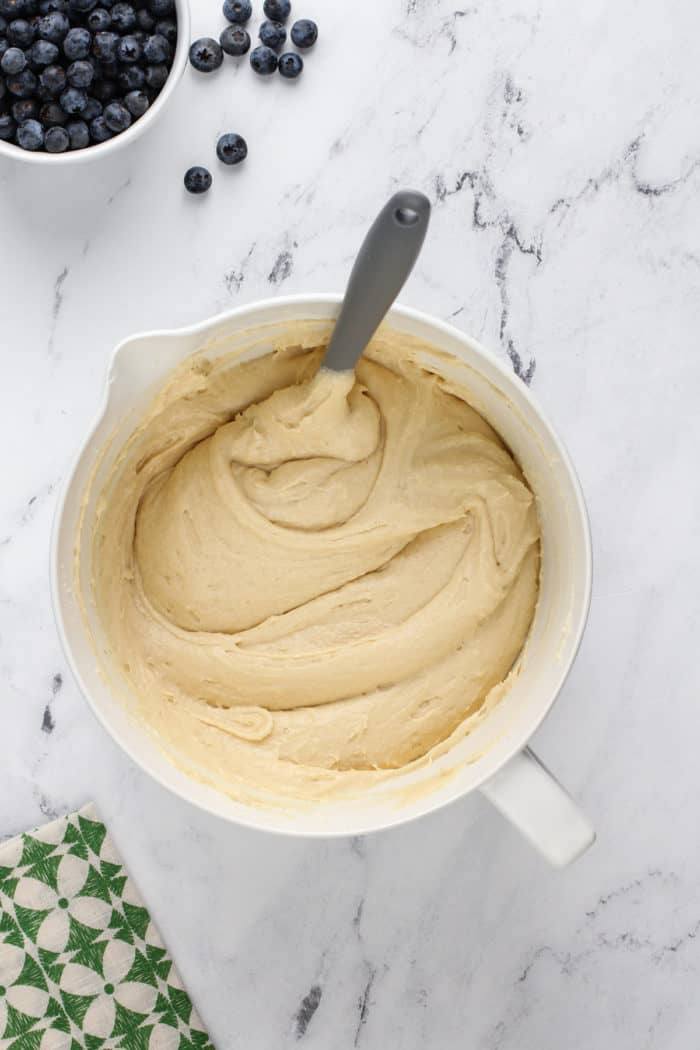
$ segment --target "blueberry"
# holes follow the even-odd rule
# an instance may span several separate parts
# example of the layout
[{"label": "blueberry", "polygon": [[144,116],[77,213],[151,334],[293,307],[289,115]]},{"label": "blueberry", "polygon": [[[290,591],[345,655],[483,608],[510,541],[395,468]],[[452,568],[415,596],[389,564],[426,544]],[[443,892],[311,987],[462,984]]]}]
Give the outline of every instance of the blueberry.
[{"label": "blueberry", "polygon": [[74,87],[69,87],[60,95],[60,104],[64,111],[70,116],[77,116],[83,112],[87,103],[87,97],[86,92]]},{"label": "blueberry", "polygon": [[141,117],[147,110],[150,104],[147,96],[143,91],[135,90],[126,94],[124,98],[124,103],[130,114],[135,118]]},{"label": "blueberry", "polygon": [[263,9],[265,16],[272,21],[285,22],[289,16],[291,9],[291,4],[290,0],[264,0]]},{"label": "blueberry", "polygon": [[205,168],[201,166],[195,166],[188,169],[184,177],[184,184],[187,191],[193,194],[202,194],[208,191],[212,183],[212,177],[209,171]]},{"label": "blueberry", "polygon": [[87,147],[90,139],[88,126],[84,120],[82,119],[68,122],[65,127],[69,136],[70,146],[71,150],[81,149]]},{"label": "blueberry", "polygon": [[116,80],[121,67],[116,57],[116,52],[114,60],[97,62],[96,65],[96,77],[100,79],[105,79]]},{"label": "blueberry", "polygon": [[45,15],[53,11],[68,12],[68,4],[67,0],[40,0],[38,7],[39,12],[41,15]]},{"label": "blueberry", "polygon": [[92,45],[92,52],[95,58],[101,62],[114,62],[116,59],[116,50],[119,38],[116,33],[109,31],[100,31],[95,34]]},{"label": "blueberry", "polygon": [[158,21],[155,27],[155,33],[165,38],[173,49],[177,40],[177,27],[176,22],[170,19],[163,19]]},{"label": "blueberry", "polygon": [[11,115],[7,113],[0,115],[0,141],[6,141],[10,142],[14,139],[16,130],[16,125],[15,121]]},{"label": "blueberry", "polygon": [[90,136],[93,142],[100,143],[105,141],[113,137],[113,133],[106,124],[103,116],[101,115],[93,119],[89,126]]},{"label": "blueberry", "polygon": [[291,30],[291,39],[296,46],[303,49],[311,47],[316,42],[318,35],[318,29],[316,23],[309,19],[301,19],[294,23]]},{"label": "blueberry", "polygon": [[2,72],[9,76],[21,73],[27,64],[27,60],[23,51],[17,47],[9,47],[5,52],[0,60],[0,68]]},{"label": "blueberry", "polygon": [[34,42],[30,49],[29,54],[30,62],[37,68],[48,66],[55,62],[59,55],[59,50],[56,44],[41,39]]},{"label": "blueberry", "polygon": [[86,58],[90,51],[91,39],[91,34],[86,28],[80,27],[74,27],[69,30],[63,41],[63,49],[64,53],[69,60],[73,61]]},{"label": "blueberry", "polygon": [[281,23],[266,20],[261,23],[259,31],[259,38],[264,45],[278,51],[284,43],[286,39],[286,30]]},{"label": "blueberry", "polygon": [[60,126],[53,126],[46,132],[44,145],[47,153],[62,153],[69,149],[70,143],[70,138],[69,134],[65,128]]},{"label": "blueberry", "polygon": [[16,140],[19,146],[25,150],[34,151],[41,149],[44,142],[44,131],[41,124],[37,120],[31,119],[26,121],[18,127],[16,135]]},{"label": "blueberry", "polygon": [[239,56],[245,54],[250,49],[250,37],[248,33],[244,28],[234,25],[230,25],[224,29],[220,35],[219,40],[221,47],[226,54],[234,56]]},{"label": "blueberry", "polygon": [[156,25],[156,18],[149,12],[147,8],[143,7],[138,9],[136,13],[137,23],[139,29],[147,33],[151,33],[154,32]]},{"label": "blueberry", "polygon": [[95,81],[92,87],[92,94],[98,100],[103,103],[107,103],[117,96],[118,92],[118,87],[115,81],[110,79],[100,79]]},{"label": "blueberry", "polygon": [[108,31],[112,26],[112,19],[109,11],[102,7],[97,7],[88,13],[85,21],[88,28],[92,33],[103,32]]},{"label": "blueberry", "polygon": [[130,31],[137,26],[135,11],[131,4],[124,2],[119,2],[114,4],[111,9],[111,15],[112,23],[115,29],[122,34]]},{"label": "blueberry", "polygon": [[164,18],[170,16],[174,11],[174,0],[149,0],[148,5],[150,12],[154,15],[156,19]]},{"label": "blueberry", "polygon": [[146,67],[145,78],[146,87],[155,95],[158,94],[165,84],[168,77],[168,66],[161,64],[159,65],[154,65]]},{"label": "blueberry", "polygon": [[19,100],[12,105],[12,115],[18,125],[29,119],[37,119],[39,112],[39,106],[36,99],[32,98],[28,99],[23,99]]},{"label": "blueberry", "polygon": [[39,117],[40,122],[47,127],[62,125],[66,123],[67,119],[67,115],[63,110],[59,104],[54,101],[45,102],[40,110]]},{"label": "blueberry", "polygon": [[253,49],[250,54],[250,63],[254,71],[260,75],[269,75],[275,72],[277,68],[278,60],[276,53],[269,47],[262,45]]},{"label": "blueberry", "polygon": [[117,57],[119,61],[125,64],[133,64],[139,61],[143,52],[142,46],[138,40],[132,35],[126,35],[120,40],[117,49]]},{"label": "blueberry", "polygon": [[246,24],[252,15],[252,5],[250,0],[224,0],[223,7],[223,12],[228,21],[235,24]]},{"label": "blueberry", "polygon": [[217,69],[221,66],[223,59],[223,53],[220,44],[212,38],[200,38],[191,45],[189,52],[189,58],[190,62],[194,68],[201,72],[209,73]]},{"label": "blueberry", "polygon": [[77,15],[86,14],[96,7],[98,0],[68,0],[69,8],[70,12]]},{"label": "blueberry", "polygon": [[67,15],[61,12],[52,12],[39,19],[37,26],[38,36],[54,44],[58,44],[63,40],[70,28],[70,24]]},{"label": "blueberry", "polygon": [[157,34],[148,37],[143,46],[143,54],[145,59],[148,64],[154,65],[168,62],[172,56],[171,48],[166,38]]},{"label": "blueberry", "polygon": [[81,116],[84,122],[88,123],[102,114],[103,110],[102,104],[98,100],[91,96],[88,96],[87,103]]},{"label": "blueberry", "polygon": [[246,158],[248,150],[246,141],[243,137],[235,133],[228,133],[221,136],[218,140],[216,150],[218,158],[226,165],[235,165],[241,162]]},{"label": "blueberry", "polygon": [[124,131],[130,126],[132,119],[130,112],[122,102],[118,101],[113,101],[106,106],[103,114],[104,120],[108,128],[116,134]]},{"label": "blueberry", "polygon": [[292,52],[288,52],[280,56],[278,69],[280,74],[284,77],[290,79],[295,79],[300,75],[303,69],[303,60],[300,55]]},{"label": "blueberry", "polygon": [[9,45],[24,48],[29,48],[33,42],[36,34],[36,29],[35,25],[24,19],[16,19],[7,26],[6,35]]},{"label": "blueberry", "polygon": [[6,81],[6,85],[9,92],[17,98],[23,99],[32,97],[36,92],[38,84],[36,76],[28,69],[24,69],[20,73],[8,77]]},{"label": "blueberry", "polygon": [[65,89],[67,81],[66,71],[60,65],[51,65],[44,69],[39,78],[40,83],[50,97],[54,97],[58,95]]},{"label": "blueberry", "polygon": [[69,65],[66,72],[68,82],[72,87],[80,89],[86,89],[91,85],[95,75],[95,69],[91,62],[84,60],[77,60]]},{"label": "blueberry", "polygon": [[117,75],[117,83],[120,90],[125,94],[129,92],[142,89],[146,83],[146,76],[143,69],[138,64],[124,67]]}]

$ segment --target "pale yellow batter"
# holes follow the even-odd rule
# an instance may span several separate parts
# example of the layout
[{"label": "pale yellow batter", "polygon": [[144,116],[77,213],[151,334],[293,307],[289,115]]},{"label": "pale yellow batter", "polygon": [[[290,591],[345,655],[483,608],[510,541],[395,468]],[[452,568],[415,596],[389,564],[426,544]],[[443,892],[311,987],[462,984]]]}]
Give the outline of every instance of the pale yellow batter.
[{"label": "pale yellow batter", "polygon": [[190,772],[239,798],[311,800],[351,795],[433,756],[456,732],[468,730],[491,691],[505,679],[523,645],[534,613],[538,590],[539,530],[534,498],[519,469],[491,427],[437,378],[414,365],[395,337],[376,338],[354,375],[318,372],[321,351],[290,347],[249,363],[193,358],[175,373],[125,447],[101,498],[93,542],[93,589],[112,655],[138,698],[139,712],[170,753]]}]

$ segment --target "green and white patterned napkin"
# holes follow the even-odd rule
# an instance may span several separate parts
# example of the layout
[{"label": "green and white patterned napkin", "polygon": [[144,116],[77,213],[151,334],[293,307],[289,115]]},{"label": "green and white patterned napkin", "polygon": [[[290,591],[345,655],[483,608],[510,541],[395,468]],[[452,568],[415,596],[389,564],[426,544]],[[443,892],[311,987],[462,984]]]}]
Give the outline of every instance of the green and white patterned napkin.
[{"label": "green and white patterned napkin", "polygon": [[0,845],[0,1050],[214,1050],[132,879],[128,876],[93,805]]}]

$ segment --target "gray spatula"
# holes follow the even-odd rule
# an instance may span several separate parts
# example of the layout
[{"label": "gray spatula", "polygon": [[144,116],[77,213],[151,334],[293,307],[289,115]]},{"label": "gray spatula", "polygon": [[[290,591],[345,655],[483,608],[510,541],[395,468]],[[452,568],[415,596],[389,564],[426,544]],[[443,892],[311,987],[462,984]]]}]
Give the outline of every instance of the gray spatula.
[{"label": "gray spatula", "polygon": [[323,363],[324,367],[337,371],[352,370],[379,325],[392,305],[414,266],[426,234],[430,213],[430,202],[421,192],[405,190],[395,193],[381,211],[368,232],[359,251],[348,282],[343,303]]}]

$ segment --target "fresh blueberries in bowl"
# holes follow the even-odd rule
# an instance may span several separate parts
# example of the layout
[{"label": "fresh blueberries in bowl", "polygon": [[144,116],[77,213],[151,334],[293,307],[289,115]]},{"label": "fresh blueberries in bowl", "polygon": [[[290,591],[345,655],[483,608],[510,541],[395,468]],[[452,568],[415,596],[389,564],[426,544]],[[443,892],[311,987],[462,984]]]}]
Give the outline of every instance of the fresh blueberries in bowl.
[{"label": "fresh blueberries in bowl", "polygon": [[240,25],[248,22],[252,14],[252,5],[250,0],[224,0],[223,7],[223,11],[224,15],[229,22]]},{"label": "fresh blueberries in bowl", "polygon": [[278,62],[277,54],[268,46],[262,45],[253,49],[250,54],[250,62],[251,66],[256,73],[260,75],[269,75],[275,72],[277,68]]},{"label": "fresh blueberries in bowl", "polygon": [[234,56],[240,56],[248,52],[250,45],[250,37],[247,31],[240,26],[230,25],[223,30],[219,38],[219,42],[224,52],[229,55]]},{"label": "fresh blueberries in bowl", "polygon": [[264,0],[263,9],[265,16],[272,21],[285,22],[289,16],[291,9],[291,4],[290,0]]},{"label": "fresh blueberries in bowl", "polygon": [[284,43],[286,39],[286,30],[281,23],[268,20],[261,23],[259,31],[259,38],[262,44],[276,51],[278,51]]},{"label": "fresh blueberries in bowl", "polygon": [[221,45],[212,38],[205,37],[197,40],[190,46],[189,56],[190,62],[195,69],[201,72],[208,73],[212,72],[219,68],[223,61],[223,53]]},{"label": "fresh blueberries in bowl", "polygon": [[291,31],[291,39],[296,46],[302,49],[309,48],[316,42],[318,35],[318,29],[316,23],[309,19],[300,19],[293,24]]},{"label": "fresh blueberries in bowl", "polygon": [[[0,0],[0,140],[26,150],[56,153],[87,148],[122,133],[149,110],[168,78],[178,40],[178,24],[174,0]],[[219,67],[224,56],[220,43],[206,39],[193,45],[192,63],[207,72]],[[250,17],[250,0],[227,0],[227,9],[236,19]],[[232,25],[234,36],[226,38],[231,53],[245,53],[251,44],[237,52],[243,42]]]}]

